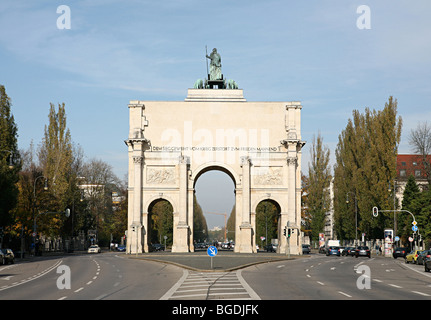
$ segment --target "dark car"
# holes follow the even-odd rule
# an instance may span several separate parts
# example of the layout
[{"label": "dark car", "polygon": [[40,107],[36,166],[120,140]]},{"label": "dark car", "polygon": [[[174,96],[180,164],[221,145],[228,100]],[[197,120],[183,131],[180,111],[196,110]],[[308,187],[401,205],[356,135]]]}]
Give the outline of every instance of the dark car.
[{"label": "dark car", "polygon": [[340,255],[340,249],[339,247],[335,247],[332,246],[328,247],[326,255],[328,256],[333,255],[341,256]]},{"label": "dark car", "polygon": [[10,249],[1,249],[1,251],[3,254],[3,260],[0,256],[0,259],[2,259],[3,264],[7,264],[9,263],[13,264],[15,259],[13,251]]},{"label": "dark car", "polygon": [[426,258],[424,261],[425,272],[430,272],[431,270],[431,258]]},{"label": "dark car", "polygon": [[302,247],[302,254],[310,254],[310,245],[308,244],[303,244]]},{"label": "dark car", "polygon": [[354,256],[355,254],[355,247],[347,247],[343,250],[342,255],[345,256]]},{"label": "dark car", "polygon": [[406,255],[411,251],[409,248],[403,247],[398,247],[400,248],[396,248],[393,253],[393,256],[396,260],[399,257],[401,257],[405,259]]},{"label": "dark car", "polygon": [[165,246],[159,243],[155,243],[151,245],[151,251],[165,251]]},{"label": "dark car", "polygon": [[425,261],[427,258],[431,258],[431,250],[423,250],[418,256],[416,261],[418,265],[423,265]]},{"label": "dark car", "polygon": [[277,248],[277,246],[273,244],[269,244],[265,246],[264,245],[264,250],[266,250],[268,252],[276,252]]},{"label": "dark car", "polygon": [[360,256],[368,256],[366,257],[370,258],[370,249],[366,246],[359,246],[356,250],[355,252],[355,256],[356,258]]}]

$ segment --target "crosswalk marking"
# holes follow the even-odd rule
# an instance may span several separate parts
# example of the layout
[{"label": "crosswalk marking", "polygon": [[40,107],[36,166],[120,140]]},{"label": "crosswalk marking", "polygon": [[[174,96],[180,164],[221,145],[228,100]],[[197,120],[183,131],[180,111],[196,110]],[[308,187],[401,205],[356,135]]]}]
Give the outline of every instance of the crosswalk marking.
[{"label": "crosswalk marking", "polygon": [[219,300],[226,299],[232,299],[255,300],[260,299],[258,295],[249,287],[242,277],[240,271],[232,272],[200,272],[184,270],[183,276],[165,295],[161,297],[161,300],[188,299],[198,300],[196,299],[204,300],[215,299]]}]

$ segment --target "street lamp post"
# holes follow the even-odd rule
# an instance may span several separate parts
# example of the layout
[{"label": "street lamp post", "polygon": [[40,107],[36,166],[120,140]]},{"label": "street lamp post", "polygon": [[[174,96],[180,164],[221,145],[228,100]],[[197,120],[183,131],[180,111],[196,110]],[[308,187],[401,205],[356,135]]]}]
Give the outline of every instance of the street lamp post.
[{"label": "street lamp post", "polygon": [[43,175],[35,178],[34,182],[33,195],[33,215],[34,219],[33,230],[33,247],[35,251],[35,255],[36,253],[36,186],[37,180],[41,178],[45,178],[44,189],[46,191],[48,190],[47,179]]},{"label": "street lamp post", "polygon": [[[358,238],[357,235],[358,225],[358,221],[357,217],[358,211],[356,193],[353,193],[354,197],[355,205],[355,246]],[[350,203],[349,202],[349,194],[353,192],[348,192],[346,198],[346,204]]]}]

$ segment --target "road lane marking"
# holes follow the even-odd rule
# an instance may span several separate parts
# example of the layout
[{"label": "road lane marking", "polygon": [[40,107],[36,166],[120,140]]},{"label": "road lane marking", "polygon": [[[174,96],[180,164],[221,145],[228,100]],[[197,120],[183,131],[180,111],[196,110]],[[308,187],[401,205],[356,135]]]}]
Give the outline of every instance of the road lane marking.
[{"label": "road lane marking", "polygon": [[59,266],[62,262],[62,260],[59,260],[59,261],[50,267],[37,274],[27,278],[20,281],[15,282],[10,285],[0,287],[0,291],[1,291],[20,285],[34,280],[45,275]]},{"label": "road lane marking", "polygon": [[402,289],[402,287],[394,284],[388,284],[388,285],[393,287]]},{"label": "road lane marking", "polygon": [[319,281],[317,281],[317,283],[323,286],[324,286],[324,283],[323,283]]},{"label": "road lane marking", "polygon": [[424,296],[428,297],[431,295],[428,294],[416,291],[412,291],[410,292],[414,293]]},{"label": "road lane marking", "polygon": [[352,296],[343,292],[339,291],[337,292],[347,297],[351,298]]}]

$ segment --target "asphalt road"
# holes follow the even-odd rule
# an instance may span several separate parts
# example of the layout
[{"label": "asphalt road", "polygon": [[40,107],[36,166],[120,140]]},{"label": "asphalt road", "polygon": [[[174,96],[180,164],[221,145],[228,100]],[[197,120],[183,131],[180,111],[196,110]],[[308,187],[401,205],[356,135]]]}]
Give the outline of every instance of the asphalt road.
[{"label": "asphalt road", "polygon": [[165,262],[157,262],[132,258],[122,253],[102,253],[36,258],[31,261],[24,261],[12,265],[0,266],[0,301],[12,300],[185,300],[238,299],[263,300],[408,300],[431,300],[431,273],[425,273],[423,266],[407,264],[401,259],[378,257],[366,258],[340,257],[312,254],[308,257],[257,264],[225,272],[224,270],[202,271],[185,268]]},{"label": "asphalt road", "polygon": [[403,259],[396,259],[380,257],[367,258],[363,257],[340,257],[315,254],[308,259],[300,259],[256,265],[243,270],[242,275],[245,280],[254,290],[259,297],[264,300],[334,300],[413,300],[431,300],[431,273],[425,273],[422,265],[405,264]]}]

